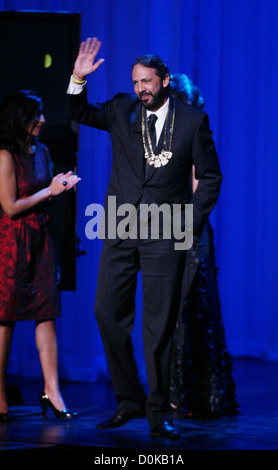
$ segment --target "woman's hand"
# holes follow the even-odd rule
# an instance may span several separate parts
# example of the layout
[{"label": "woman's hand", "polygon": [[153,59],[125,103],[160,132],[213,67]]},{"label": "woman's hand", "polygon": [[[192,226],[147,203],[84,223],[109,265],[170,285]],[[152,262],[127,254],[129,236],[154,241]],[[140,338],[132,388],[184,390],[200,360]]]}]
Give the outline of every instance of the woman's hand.
[{"label": "woman's hand", "polygon": [[54,177],[53,178],[49,187],[50,193],[51,191],[51,196],[55,196],[60,194],[61,193],[69,190],[77,184],[80,180],[80,179],[77,175],[73,175],[71,170],[65,174],[64,173],[60,173]]},{"label": "woman's hand", "polygon": [[100,59],[95,62],[96,55],[97,55],[101,46],[101,42],[96,38],[87,38],[85,42],[82,42],[80,46],[78,55],[74,65],[74,71],[77,78],[84,77],[94,72],[104,61],[104,59]]},{"label": "woman's hand", "polygon": [[64,191],[70,190],[74,186],[81,180],[77,175],[73,175],[71,170],[65,174],[61,173],[52,178],[50,185],[29,196],[18,198],[15,168],[14,161],[11,153],[6,150],[0,150],[0,204],[8,217],[12,218],[21,214],[50,198],[52,196],[56,196]]}]

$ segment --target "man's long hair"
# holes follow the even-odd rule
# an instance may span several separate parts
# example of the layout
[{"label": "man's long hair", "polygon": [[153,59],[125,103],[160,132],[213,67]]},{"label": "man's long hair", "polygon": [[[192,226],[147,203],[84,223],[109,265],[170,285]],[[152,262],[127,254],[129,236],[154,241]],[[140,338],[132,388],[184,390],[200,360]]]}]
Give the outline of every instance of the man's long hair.
[{"label": "man's long hair", "polygon": [[132,66],[132,70],[133,69],[135,65],[139,64],[149,68],[152,68],[156,70],[156,74],[163,80],[168,74],[169,76],[169,69],[167,65],[159,56],[151,54],[145,54],[147,55],[143,55],[136,59]]}]

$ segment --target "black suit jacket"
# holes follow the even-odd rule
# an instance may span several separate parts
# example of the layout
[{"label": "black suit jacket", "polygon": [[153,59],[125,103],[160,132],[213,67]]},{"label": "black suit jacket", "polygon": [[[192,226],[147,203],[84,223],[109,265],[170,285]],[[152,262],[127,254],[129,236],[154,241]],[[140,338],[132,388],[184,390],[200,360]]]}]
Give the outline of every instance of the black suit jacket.
[{"label": "black suit jacket", "polygon": [[[173,156],[167,165],[159,168],[153,168],[151,176],[145,179],[144,172],[144,152],[142,142],[141,119],[142,106],[136,95],[124,94],[118,94],[112,99],[103,103],[89,104],[87,100],[87,92],[86,87],[79,95],[67,95],[68,112],[71,119],[80,123],[109,132],[112,140],[113,160],[111,176],[107,191],[104,208],[107,209],[108,196],[116,196],[117,207],[121,204],[128,203],[136,206],[143,196],[145,203],[168,204],[184,204],[193,203],[193,209],[194,235],[200,235],[207,219],[217,200],[219,193],[222,179],[216,150],[209,124],[208,115],[203,111],[186,104],[174,98],[170,97],[170,106],[175,105],[175,116],[172,147]],[[190,176],[193,163],[195,167],[195,175],[199,181],[197,190],[191,198],[191,185]],[[162,149],[163,131],[156,152]]]}]

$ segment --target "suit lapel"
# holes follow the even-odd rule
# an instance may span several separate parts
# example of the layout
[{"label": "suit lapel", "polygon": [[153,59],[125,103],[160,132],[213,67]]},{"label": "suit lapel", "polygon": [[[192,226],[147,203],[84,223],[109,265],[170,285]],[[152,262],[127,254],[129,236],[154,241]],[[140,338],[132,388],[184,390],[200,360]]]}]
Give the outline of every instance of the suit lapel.
[{"label": "suit lapel", "polygon": [[132,150],[129,154],[129,158],[132,166],[133,167],[137,177],[139,177],[141,181],[144,179],[144,153],[142,141],[142,124],[141,120],[142,106],[137,100],[132,106],[128,114],[128,119],[130,131]]},{"label": "suit lapel", "polygon": [[141,114],[142,106],[138,100],[137,100],[132,103],[127,115],[127,118],[131,129],[135,132],[141,132]]}]

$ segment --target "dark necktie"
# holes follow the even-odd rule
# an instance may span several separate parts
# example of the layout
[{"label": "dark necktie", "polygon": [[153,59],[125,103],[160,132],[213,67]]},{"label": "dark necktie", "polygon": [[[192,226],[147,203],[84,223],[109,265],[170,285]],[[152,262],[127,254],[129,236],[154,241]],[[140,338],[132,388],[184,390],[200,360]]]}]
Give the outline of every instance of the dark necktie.
[{"label": "dark necktie", "polygon": [[[151,114],[148,119],[148,128],[151,141],[152,149],[153,153],[155,152],[156,146],[156,132],[155,125],[157,118],[158,117],[154,114]],[[145,166],[145,174],[146,178],[148,176],[148,172],[151,170],[151,166],[147,163],[147,159],[146,161]]]},{"label": "dark necktie", "polygon": [[155,114],[151,114],[148,119],[148,127],[151,140],[153,153],[156,147],[156,135],[155,124],[157,120],[157,116]]}]

